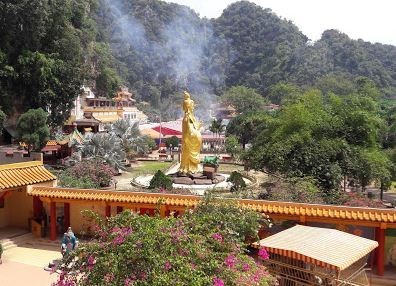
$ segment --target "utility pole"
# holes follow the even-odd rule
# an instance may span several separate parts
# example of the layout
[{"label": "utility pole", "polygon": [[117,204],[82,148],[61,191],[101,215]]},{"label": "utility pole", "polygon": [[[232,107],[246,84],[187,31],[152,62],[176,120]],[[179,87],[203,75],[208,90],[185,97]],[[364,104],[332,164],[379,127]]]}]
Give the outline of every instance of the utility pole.
[{"label": "utility pole", "polygon": [[162,131],[162,122],[161,113],[159,113],[159,117],[160,123],[159,128],[160,126],[159,133],[160,133],[159,136],[159,145],[161,145]]}]

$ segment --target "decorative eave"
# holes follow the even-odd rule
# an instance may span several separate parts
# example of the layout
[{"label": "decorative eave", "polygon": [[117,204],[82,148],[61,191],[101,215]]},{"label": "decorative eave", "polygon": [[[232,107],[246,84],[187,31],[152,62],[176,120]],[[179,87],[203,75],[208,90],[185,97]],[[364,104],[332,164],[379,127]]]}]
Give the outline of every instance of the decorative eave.
[{"label": "decorative eave", "polygon": [[[239,205],[248,209],[264,213],[274,218],[296,220],[301,222],[310,221],[316,221],[364,225],[384,228],[391,227],[396,227],[396,210],[392,209],[384,209],[353,207],[326,205],[312,204],[258,200],[238,200]],[[203,198],[199,196],[139,192],[113,191],[90,189],[71,189],[55,187],[34,186],[28,190],[28,195],[59,201],[72,200],[77,201],[99,201],[111,204],[115,203],[126,204],[150,204],[154,206],[159,204],[167,206],[190,208],[194,208]]]},{"label": "decorative eave", "polygon": [[360,222],[361,225],[366,222],[368,226],[373,223],[382,224],[382,228],[386,226],[383,224],[391,224],[396,227],[396,209],[386,209],[363,207],[356,207],[314,204],[309,204],[289,202],[254,200],[239,200],[239,203],[250,209],[270,215],[273,217],[286,218],[304,221],[333,221],[331,220],[355,221]]},{"label": "decorative eave", "polygon": [[28,190],[28,195],[37,196],[44,198],[49,198],[55,200],[68,200],[103,201],[107,203],[119,203],[142,204],[151,204],[155,205],[159,204],[184,207],[196,207],[201,199],[202,198],[197,196],[181,195],[139,192],[114,191],[91,189],[77,189],[52,187],[35,186]]}]

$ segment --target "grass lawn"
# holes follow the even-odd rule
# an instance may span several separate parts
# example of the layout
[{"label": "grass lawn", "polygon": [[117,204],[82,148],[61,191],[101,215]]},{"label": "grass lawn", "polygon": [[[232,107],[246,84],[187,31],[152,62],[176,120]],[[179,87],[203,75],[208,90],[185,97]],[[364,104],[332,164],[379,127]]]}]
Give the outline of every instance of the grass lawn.
[{"label": "grass lawn", "polygon": [[392,182],[390,189],[387,191],[390,192],[396,193],[396,182]]},{"label": "grass lawn", "polygon": [[128,168],[127,167],[127,171],[133,174],[149,173],[153,173],[154,174],[157,170],[161,170],[163,171],[170,167],[172,163],[172,162],[149,161],[139,161],[137,165],[133,165],[132,167]]},{"label": "grass lawn", "polygon": [[230,173],[234,171],[239,171],[239,172],[244,170],[244,166],[237,165],[233,164],[219,164],[219,167],[218,172],[221,173]]},{"label": "grass lawn", "polygon": [[140,175],[153,174],[158,170],[165,171],[171,166],[172,162],[145,161],[144,161],[140,161],[136,164],[133,164],[132,167],[127,168],[120,176],[116,176],[115,178],[118,182],[117,187],[118,190],[136,190],[136,188],[132,186],[130,182],[131,182],[132,178],[136,177]]}]

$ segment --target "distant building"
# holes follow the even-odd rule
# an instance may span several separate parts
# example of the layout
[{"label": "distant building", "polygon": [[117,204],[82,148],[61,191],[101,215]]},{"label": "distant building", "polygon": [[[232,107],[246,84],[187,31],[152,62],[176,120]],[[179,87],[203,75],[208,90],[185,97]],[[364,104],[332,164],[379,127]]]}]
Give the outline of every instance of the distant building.
[{"label": "distant building", "polygon": [[210,114],[212,118],[227,120],[230,120],[238,115],[238,114],[235,108],[231,105],[227,105],[220,103],[216,104],[213,104],[211,105]]},{"label": "distant building", "polygon": [[114,98],[118,110],[122,110],[122,119],[132,121],[136,122],[136,121],[144,123],[147,122],[147,117],[142,111],[138,110],[136,106],[135,105],[136,100],[132,98],[132,93],[130,93],[126,87],[122,87],[115,98]]},{"label": "distant building", "polygon": [[117,96],[112,99],[101,97],[96,97],[89,87],[83,86],[83,90],[82,94],[78,96],[74,102],[74,107],[71,111],[71,115],[65,124],[65,132],[73,132],[75,125],[79,131],[84,133],[87,132],[97,132],[104,131],[104,127],[106,124],[113,123],[120,119],[124,119],[132,121],[143,122],[147,122],[147,116],[141,111],[136,108],[132,93],[128,92],[128,89],[123,86],[117,94]]}]

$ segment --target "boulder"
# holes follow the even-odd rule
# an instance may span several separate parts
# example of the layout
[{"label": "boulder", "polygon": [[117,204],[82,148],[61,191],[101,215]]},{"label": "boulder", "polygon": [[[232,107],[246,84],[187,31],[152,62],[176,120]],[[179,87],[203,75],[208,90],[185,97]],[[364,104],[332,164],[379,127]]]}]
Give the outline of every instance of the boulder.
[{"label": "boulder", "polygon": [[195,179],[194,182],[194,184],[199,185],[212,185],[212,180],[208,179]]},{"label": "boulder", "polygon": [[219,183],[225,181],[225,177],[221,175],[217,174],[214,176],[214,180],[218,181],[216,182]]},{"label": "boulder", "polygon": [[196,172],[198,173],[190,174],[189,173],[189,177],[194,180],[195,179],[202,177],[204,175],[200,172]]},{"label": "boulder", "polygon": [[191,178],[187,177],[177,177],[173,178],[173,183],[178,184],[192,185],[194,182]]}]

